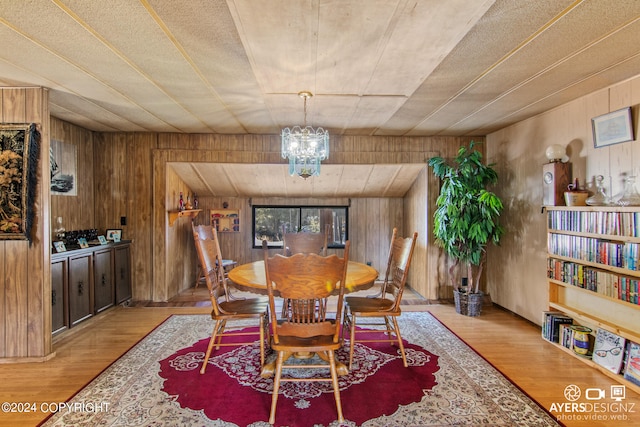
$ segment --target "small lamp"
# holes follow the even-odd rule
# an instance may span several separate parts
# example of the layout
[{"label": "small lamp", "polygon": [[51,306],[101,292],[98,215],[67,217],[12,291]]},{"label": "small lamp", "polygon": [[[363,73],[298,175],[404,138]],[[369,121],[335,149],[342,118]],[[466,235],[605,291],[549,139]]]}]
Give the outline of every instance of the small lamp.
[{"label": "small lamp", "polygon": [[557,162],[567,163],[569,161],[569,157],[566,154],[566,148],[559,144],[554,144],[547,147],[545,154],[550,163]]}]

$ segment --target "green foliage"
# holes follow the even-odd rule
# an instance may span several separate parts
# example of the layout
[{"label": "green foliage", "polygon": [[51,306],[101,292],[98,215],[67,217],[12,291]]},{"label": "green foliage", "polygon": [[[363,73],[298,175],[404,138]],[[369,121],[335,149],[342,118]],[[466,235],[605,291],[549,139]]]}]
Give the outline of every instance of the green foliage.
[{"label": "green foliage", "polygon": [[[493,164],[485,165],[482,161],[482,154],[473,147],[477,144],[472,141],[468,147],[461,147],[451,165],[442,157],[431,158],[428,163],[435,175],[441,179],[442,185],[436,204],[437,208],[434,215],[434,234],[438,245],[442,247],[447,254],[456,260],[456,267],[459,262],[466,263],[470,270],[475,266],[474,272],[469,279],[469,290],[475,285],[474,291],[478,293],[479,278],[486,259],[486,247],[488,243],[498,244],[505,230],[497,222],[504,207],[499,197],[486,188],[497,183],[498,176],[493,168]],[[454,287],[458,288],[454,277],[450,277]]]}]

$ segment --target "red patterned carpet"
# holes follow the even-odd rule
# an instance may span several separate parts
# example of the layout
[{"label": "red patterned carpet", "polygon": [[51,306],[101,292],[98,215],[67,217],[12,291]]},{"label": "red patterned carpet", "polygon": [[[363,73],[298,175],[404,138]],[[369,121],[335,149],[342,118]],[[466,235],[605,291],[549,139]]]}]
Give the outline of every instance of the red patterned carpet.
[{"label": "red patterned carpet", "polygon": [[[109,410],[95,413],[57,413],[43,424],[47,426],[95,426],[99,425],[158,426],[267,426],[271,399],[272,380],[260,378],[258,345],[222,348],[214,354],[204,375],[199,374],[212,323],[207,315],[173,315],[78,393],[70,402],[109,402]],[[396,348],[384,343],[356,345],[356,365],[349,374],[340,378],[343,412],[349,426],[558,426],[552,417],[428,313],[404,313],[399,321],[406,343],[409,368],[404,368]],[[276,420],[277,426],[337,426],[335,405],[330,383],[282,383]],[[309,368],[296,375],[312,376],[318,374]],[[343,349],[337,356],[342,362],[349,358]]]}]

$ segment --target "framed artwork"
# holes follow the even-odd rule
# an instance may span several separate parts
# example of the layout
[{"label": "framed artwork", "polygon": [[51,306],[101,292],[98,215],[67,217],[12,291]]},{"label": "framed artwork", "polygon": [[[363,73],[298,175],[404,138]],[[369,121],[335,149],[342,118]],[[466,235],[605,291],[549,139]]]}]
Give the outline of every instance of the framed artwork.
[{"label": "framed artwork", "polygon": [[34,202],[38,176],[37,169],[39,157],[40,135],[35,124],[14,124],[10,125],[0,125],[0,172],[0,222],[0,240],[16,239],[21,240],[31,240],[31,229],[34,219]]},{"label": "framed artwork", "polygon": [[56,251],[56,252],[61,253],[59,252],[64,252],[66,251],[66,247],[63,241],[54,241],[53,244]]},{"label": "framed artwork", "polygon": [[107,244],[108,242],[105,236],[103,235],[99,235],[98,238],[100,244],[103,245]]},{"label": "framed artwork", "polygon": [[122,236],[122,230],[120,229],[109,229],[107,230],[106,231],[106,239],[111,241],[118,242],[121,240]]},{"label": "framed artwork", "polygon": [[88,248],[89,246],[88,242],[87,242],[86,238],[78,238],[78,243],[81,249],[82,248]]},{"label": "framed artwork", "polygon": [[56,140],[51,140],[50,147],[50,154],[49,158],[50,162],[51,192],[52,195],[56,195],[77,196],[77,191],[76,181],[77,173],[77,149],[76,145]]},{"label": "framed artwork", "polygon": [[595,148],[598,148],[610,145],[634,140],[634,136],[631,112],[631,107],[628,107],[599,116],[592,119],[592,127],[594,143]]}]

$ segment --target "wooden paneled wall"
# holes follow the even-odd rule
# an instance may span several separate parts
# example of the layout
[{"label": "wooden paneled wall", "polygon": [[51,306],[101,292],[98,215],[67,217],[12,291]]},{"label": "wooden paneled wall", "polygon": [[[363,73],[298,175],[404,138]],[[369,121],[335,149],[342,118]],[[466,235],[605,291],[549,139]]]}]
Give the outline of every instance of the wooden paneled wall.
[{"label": "wooden paneled wall", "polygon": [[[172,177],[166,166],[172,162],[277,163],[281,163],[279,137],[270,135],[209,135],[159,134],[157,148],[153,153],[153,234],[152,253],[153,277],[151,282],[140,282],[134,279],[134,296],[140,299],[166,300],[180,290],[190,286],[195,278],[195,260],[188,264],[176,258],[187,255],[195,257],[188,242],[174,238],[176,232],[181,236],[190,232],[181,219],[170,229],[166,212],[175,208],[177,194],[184,185]],[[353,245],[352,259],[372,262],[379,270],[383,270],[392,224],[397,224],[403,234],[408,235],[417,230],[421,236],[412,269],[412,286],[429,298],[436,299],[441,293],[439,286],[446,281],[438,276],[445,270],[438,267],[442,261],[438,250],[431,247],[428,232],[431,221],[431,207],[437,195],[437,181],[430,177],[431,173],[426,168],[421,180],[403,200],[383,199],[352,199],[350,214],[350,237]],[[441,137],[392,137],[338,136],[332,138],[332,159],[327,163],[350,164],[363,164],[424,163],[435,154],[453,158],[461,145],[466,145],[471,138]],[[245,227],[242,233],[222,236],[223,250],[228,251],[226,257],[244,261],[259,259],[261,255],[251,248],[250,229]],[[250,226],[251,216],[247,199],[228,199],[229,208],[242,208],[243,223]],[[208,221],[208,208],[221,208],[221,200],[200,198],[204,212],[196,219],[200,223]],[[315,199],[314,204],[323,202]]]},{"label": "wooden paneled wall", "polygon": [[48,90],[41,88],[0,88],[0,123],[36,123],[41,134],[40,157],[38,168],[38,182],[35,195],[35,216],[31,244],[25,240],[0,240],[0,362],[42,360],[51,356],[51,317],[50,240],[49,215],[50,211],[49,192],[49,127]]},{"label": "wooden paneled wall", "polygon": [[[78,230],[94,228],[96,223],[94,214],[97,207],[95,203],[99,201],[94,190],[95,173],[100,170],[94,167],[94,155],[93,132],[55,118],[50,119],[51,127],[50,138],[74,146],[76,150],[76,163],[77,167],[74,185],[77,190],[77,195],[73,196],[63,195],[51,195],[51,228],[52,232],[57,226],[57,217],[62,218],[62,226],[67,230]],[[48,156],[44,159],[48,162]]]}]

